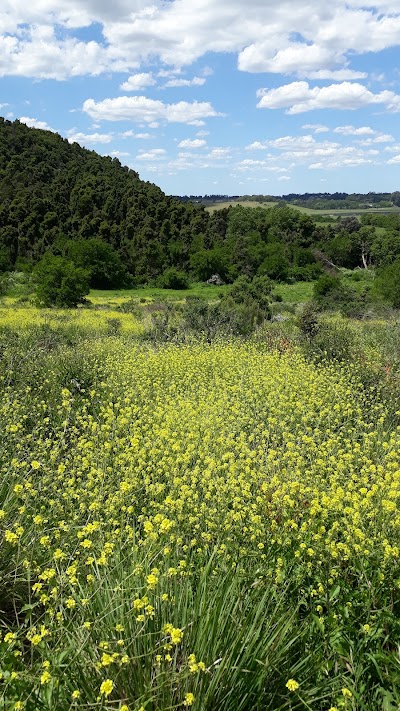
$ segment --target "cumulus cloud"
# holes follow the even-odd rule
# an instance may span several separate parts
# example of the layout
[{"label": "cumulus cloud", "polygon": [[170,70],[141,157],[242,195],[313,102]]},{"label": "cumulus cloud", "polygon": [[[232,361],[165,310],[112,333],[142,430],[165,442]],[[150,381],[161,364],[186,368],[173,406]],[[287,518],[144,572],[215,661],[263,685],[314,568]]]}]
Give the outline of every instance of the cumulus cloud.
[{"label": "cumulus cloud", "polygon": [[334,129],[334,133],[342,134],[346,136],[355,135],[373,135],[377,132],[371,128],[366,126],[360,127],[355,127],[351,125],[344,126],[339,126]]},{"label": "cumulus cloud", "polygon": [[136,133],[132,130],[128,130],[118,134],[123,138],[132,138],[145,140],[143,139],[149,139],[153,137],[153,134],[147,133],[146,132],[142,133]]},{"label": "cumulus cloud", "polygon": [[254,141],[254,142],[250,144],[245,147],[245,150],[263,150],[267,147],[267,143],[265,143],[258,141]]},{"label": "cumulus cloud", "polygon": [[170,79],[165,83],[164,88],[175,87],[184,87],[201,86],[205,84],[206,80],[205,78],[195,76],[191,79],[175,78]]},{"label": "cumulus cloud", "polygon": [[202,118],[221,116],[212,106],[209,102],[187,102],[183,101],[173,104],[166,104],[161,101],[148,98],[144,96],[122,96],[115,98],[108,98],[98,102],[93,99],[87,99],[83,105],[83,110],[95,120],[147,122],[150,126],[156,121],[161,120],[171,123],[175,122],[180,123],[192,124]]},{"label": "cumulus cloud", "polygon": [[57,36],[54,27],[47,25],[36,25],[22,31],[20,36],[0,35],[0,76],[19,76],[43,79],[65,80],[69,77],[88,75],[99,75],[106,71],[125,71],[136,66],[137,62],[130,62],[125,58],[116,56],[111,47],[104,46],[95,41],[84,42],[74,37],[61,38]]},{"label": "cumulus cloud", "polygon": [[386,162],[389,164],[400,164],[400,155],[395,155],[397,156],[394,156]]},{"label": "cumulus cloud", "polygon": [[[249,158],[242,160],[238,165],[238,170],[257,173],[261,171],[287,172],[297,165],[315,169],[328,169],[354,167],[358,165],[364,165],[376,163],[379,159],[380,152],[373,143],[366,146],[360,141],[356,141],[358,145],[346,145],[338,142],[323,140],[318,140],[312,135],[292,136],[288,135],[260,143],[263,149],[269,151],[261,159]],[[286,163],[287,169],[283,167]]]},{"label": "cumulus cloud", "polygon": [[69,132],[68,140],[71,144],[75,142],[83,145],[100,144],[105,144],[110,143],[113,139],[113,134],[101,134],[99,133],[85,134],[81,132]]},{"label": "cumulus cloud", "polygon": [[178,147],[185,148],[201,148],[205,146],[206,146],[206,141],[203,139],[184,139],[178,143]]},{"label": "cumulus cloud", "polygon": [[326,126],[322,124],[306,124],[301,127],[306,130],[310,130],[317,134],[328,132],[329,132],[329,128]]},{"label": "cumulus cloud", "polygon": [[306,81],[299,81],[272,89],[261,89],[256,93],[260,100],[256,107],[270,109],[286,109],[287,114],[296,114],[316,110],[326,109],[337,110],[354,110],[377,104],[385,105],[391,111],[400,111],[400,96],[391,91],[383,91],[375,94],[359,83],[344,82],[323,87],[316,86],[312,88]]},{"label": "cumulus cloud", "polygon": [[157,84],[152,74],[153,73],[137,73],[139,74],[132,75],[124,82],[120,86],[121,89],[125,91],[137,91],[143,88]]},{"label": "cumulus cloud", "polygon": [[23,116],[19,118],[20,122],[25,124],[29,127],[55,132],[55,129],[54,129],[47,124],[47,122],[39,120],[35,118]]},{"label": "cumulus cloud", "polygon": [[161,148],[154,148],[147,151],[140,151],[136,157],[139,160],[159,160],[164,158],[166,154],[166,150]]},{"label": "cumulus cloud", "polygon": [[[400,45],[400,14],[398,0],[374,0],[367,4],[361,0],[332,0],[328,4],[317,0],[282,0],[278,4],[259,0],[232,0],[228,3],[216,0],[115,0],[111,3],[102,0],[32,0],[27,4],[19,0],[2,0],[0,12],[0,67],[3,74],[42,78],[49,77],[60,79],[81,74],[96,74],[108,71],[130,71],[144,62],[157,57],[166,65],[175,69],[190,64],[208,52],[234,52],[238,54],[238,65],[243,71],[291,74],[300,78],[330,79],[340,81],[360,79],[365,74],[349,66],[355,55]],[[78,30],[95,24],[100,28],[101,34],[97,41],[84,41]]]}]

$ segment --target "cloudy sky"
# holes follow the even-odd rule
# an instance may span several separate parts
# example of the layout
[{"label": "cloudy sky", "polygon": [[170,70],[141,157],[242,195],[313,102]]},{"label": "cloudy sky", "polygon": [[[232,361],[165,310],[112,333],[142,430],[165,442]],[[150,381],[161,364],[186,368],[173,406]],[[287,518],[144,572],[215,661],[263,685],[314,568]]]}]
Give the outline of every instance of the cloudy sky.
[{"label": "cloudy sky", "polygon": [[121,162],[137,170],[142,178],[159,184],[168,194],[245,193],[281,194],[290,192],[383,191],[400,190],[400,0],[374,0],[367,5],[358,0],[160,0],[28,0],[0,0],[0,114],[39,128],[48,128],[104,155],[117,156]]}]

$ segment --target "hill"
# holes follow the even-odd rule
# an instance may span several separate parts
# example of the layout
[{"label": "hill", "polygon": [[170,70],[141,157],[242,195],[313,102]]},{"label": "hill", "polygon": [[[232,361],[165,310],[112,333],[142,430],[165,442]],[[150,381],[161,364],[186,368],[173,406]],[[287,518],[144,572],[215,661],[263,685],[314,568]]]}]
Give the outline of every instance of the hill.
[{"label": "hill", "polygon": [[187,285],[188,280],[204,281],[217,272],[224,282],[233,282],[239,275],[265,276],[278,281],[314,280],[321,273],[321,267],[330,261],[339,267],[351,268],[390,263],[400,256],[400,214],[363,214],[360,220],[344,215],[335,224],[320,224],[303,206],[289,207],[282,199],[277,203],[246,200],[233,206],[218,204],[219,209],[209,213],[203,205],[167,196],[155,185],[141,180],[137,172],[121,165],[117,158],[102,157],[54,133],[28,127],[18,121],[11,122],[0,118],[0,271],[29,269],[47,253],[49,257],[65,257],[76,266],[90,269],[91,288],[112,288],[148,284],[179,289]]},{"label": "hill", "polygon": [[188,242],[207,218],[201,206],[185,205],[163,193],[156,185],[140,180],[137,172],[121,165],[118,159],[101,156],[63,138],[57,134],[28,127],[18,121],[11,122],[0,118],[0,246],[3,261],[12,265],[21,260],[37,261],[48,248],[60,247],[66,239],[83,239],[100,238],[118,251],[130,273],[139,277],[157,275],[171,262],[170,251],[185,252],[180,242]]}]

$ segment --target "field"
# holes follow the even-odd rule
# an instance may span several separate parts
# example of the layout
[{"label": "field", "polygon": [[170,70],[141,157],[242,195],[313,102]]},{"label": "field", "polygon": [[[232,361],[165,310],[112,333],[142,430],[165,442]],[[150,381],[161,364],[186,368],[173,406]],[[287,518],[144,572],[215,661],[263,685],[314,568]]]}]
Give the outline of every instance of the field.
[{"label": "field", "polygon": [[[397,709],[400,702],[399,642],[400,436],[395,356],[400,343],[396,323],[348,324],[334,319],[330,338],[317,362],[299,339],[272,324],[251,340],[229,340],[212,343],[153,344],[143,339],[143,325],[134,316],[104,311],[46,312],[40,319],[35,309],[2,309],[0,343],[2,471],[0,530],[3,539],[0,563],[1,667],[0,709],[157,711],[191,708],[204,711]],[[329,358],[329,344],[348,354],[351,361]]]},{"label": "field", "polygon": [[[370,214],[380,214],[399,213],[400,209],[398,207],[386,208],[360,209],[330,209],[320,210],[299,206],[290,202],[288,206],[303,213],[311,215],[317,219],[320,217],[332,216],[332,218],[336,218],[340,216]],[[230,206],[242,205],[240,206],[255,208],[259,207],[267,209],[279,204],[275,202],[266,202],[262,203],[255,201],[231,200],[233,201],[223,201],[207,205],[205,209],[211,213]]]}]

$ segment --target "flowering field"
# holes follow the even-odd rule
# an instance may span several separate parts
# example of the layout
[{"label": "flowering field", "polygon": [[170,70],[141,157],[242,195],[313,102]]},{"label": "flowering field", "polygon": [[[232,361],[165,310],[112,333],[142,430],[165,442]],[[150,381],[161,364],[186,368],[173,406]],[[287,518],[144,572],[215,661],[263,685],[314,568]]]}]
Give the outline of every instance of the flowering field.
[{"label": "flowering field", "polygon": [[[0,604],[0,709],[159,711],[190,708],[203,711],[398,709],[400,702],[399,612],[400,470],[400,430],[393,408],[388,408],[373,388],[363,386],[354,368],[334,363],[317,367],[286,341],[271,349],[259,342],[150,346],[126,334],[90,339],[85,334],[72,345],[29,340],[28,334],[8,329],[1,341]],[[34,354],[23,360],[21,351]]]}]

